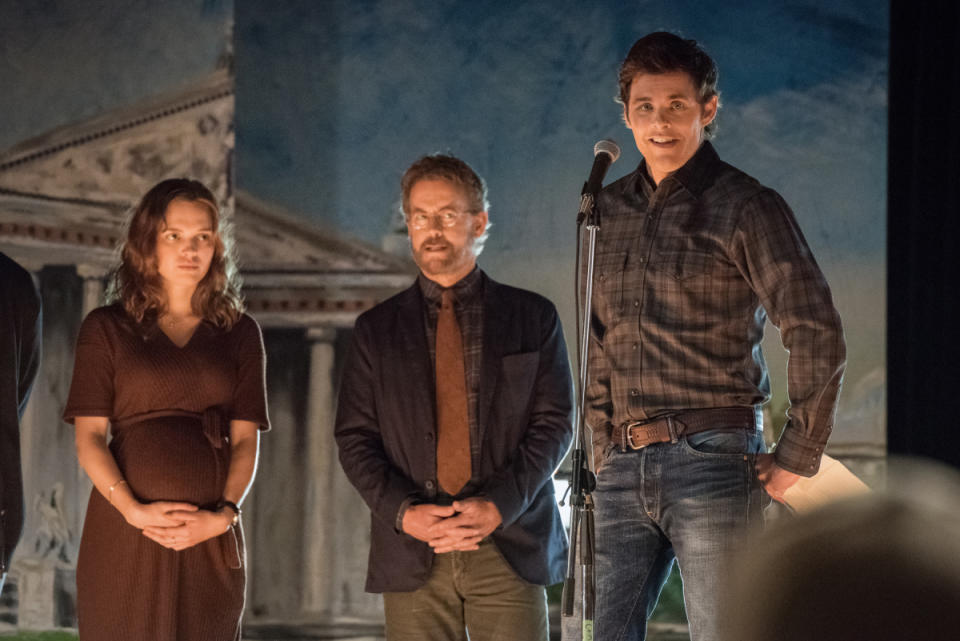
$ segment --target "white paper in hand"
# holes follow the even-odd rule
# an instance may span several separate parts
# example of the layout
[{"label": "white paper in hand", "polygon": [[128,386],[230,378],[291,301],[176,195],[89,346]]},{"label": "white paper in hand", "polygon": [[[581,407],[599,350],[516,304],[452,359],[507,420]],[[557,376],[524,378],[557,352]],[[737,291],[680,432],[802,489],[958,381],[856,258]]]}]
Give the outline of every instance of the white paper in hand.
[{"label": "white paper in hand", "polygon": [[827,455],[823,455],[819,471],[813,477],[802,477],[783,493],[783,500],[788,506],[797,512],[807,512],[838,500],[866,493],[870,491],[868,486],[839,461]]}]

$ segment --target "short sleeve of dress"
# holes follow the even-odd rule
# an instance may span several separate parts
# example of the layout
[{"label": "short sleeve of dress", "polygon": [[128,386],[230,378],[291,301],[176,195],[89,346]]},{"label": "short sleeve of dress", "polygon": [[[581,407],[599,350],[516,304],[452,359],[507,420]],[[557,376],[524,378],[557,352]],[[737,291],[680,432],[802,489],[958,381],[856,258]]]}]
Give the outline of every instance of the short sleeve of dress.
[{"label": "short sleeve of dress", "polygon": [[113,416],[114,400],[114,366],[113,351],[109,335],[110,313],[105,307],[90,312],[81,325],[76,345],[74,368],[70,390],[63,416],[64,421],[72,424],[77,416],[108,417]]},{"label": "short sleeve of dress", "polygon": [[265,351],[260,327],[252,317],[244,314],[233,329],[236,335],[236,344],[237,382],[230,419],[250,421],[256,423],[260,429],[265,431],[270,429],[267,408],[265,376]]}]

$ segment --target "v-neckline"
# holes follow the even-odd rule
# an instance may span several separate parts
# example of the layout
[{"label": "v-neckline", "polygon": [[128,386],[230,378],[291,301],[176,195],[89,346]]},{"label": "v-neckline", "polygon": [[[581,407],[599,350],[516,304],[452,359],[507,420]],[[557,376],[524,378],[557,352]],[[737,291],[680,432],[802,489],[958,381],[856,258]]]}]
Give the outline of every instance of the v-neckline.
[{"label": "v-neckline", "polygon": [[196,336],[204,321],[200,320],[194,328],[192,332],[185,342],[182,345],[178,345],[163,329],[158,322],[157,328],[160,332],[163,335],[170,345],[179,350],[183,350],[189,346]]}]

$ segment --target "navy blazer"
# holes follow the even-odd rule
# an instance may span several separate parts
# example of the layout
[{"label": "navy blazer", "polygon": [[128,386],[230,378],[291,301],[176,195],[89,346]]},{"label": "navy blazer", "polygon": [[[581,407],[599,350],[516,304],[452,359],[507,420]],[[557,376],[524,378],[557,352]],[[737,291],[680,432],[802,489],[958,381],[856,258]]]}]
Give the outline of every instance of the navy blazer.
[{"label": "navy blazer", "polygon": [[[495,503],[504,521],[491,535],[498,549],[522,579],[540,586],[562,581],[566,563],[567,538],[558,511],[551,477],[569,448],[572,437],[572,381],[561,325],[553,304],[538,294],[496,283],[484,274],[483,352],[478,407],[480,462],[473,474],[479,493]],[[370,508],[372,531],[366,590],[372,592],[417,590],[428,579],[434,554],[428,545],[396,529],[398,510],[408,497],[428,503],[436,498],[435,388],[425,330],[423,294],[416,282],[409,288],[358,317],[341,383],[335,431],[342,467]]]}]

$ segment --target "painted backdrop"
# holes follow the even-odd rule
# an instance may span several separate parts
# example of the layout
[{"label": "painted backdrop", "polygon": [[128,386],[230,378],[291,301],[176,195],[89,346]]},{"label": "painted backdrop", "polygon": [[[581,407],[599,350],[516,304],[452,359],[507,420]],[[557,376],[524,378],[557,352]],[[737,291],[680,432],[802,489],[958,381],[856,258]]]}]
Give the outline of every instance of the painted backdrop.
[{"label": "painted backdrop", "polygon": [[[723,106],[715,144],[722,157],[781,192],[790,203],[831,284],[846,327],[850,361],[833,444],[878,446],[884,442],[887,51],[889,20],[887,4],[875,0],[793,1],[733,0],[705,9],[703,3],[658,0],[538,1],[287,0],[273,4],[254,0],[93,0],[0,0],[0,151],[57,127],[176,89],[227,66],[236,73],[235,185],[262,199],[281,204],[316,224],[341,230],[374,244],[403,242],[395,235],[399,176],[421,154],[443,150],[466,158],[489,182],[494,228],[481,263],[494,278],[541,292],[559,304],[573,353],[573,301],[574,215],[596,139],[613,137],[625,151],[610,173],[610,181],[632,170],[640,160],[614,101],[618,63],[636,38],[652,30],[671,30],[699,40],[719,63]],[[765,348],[775,387],[774,423],[784,403],[784,353],[772,328]]]}]

